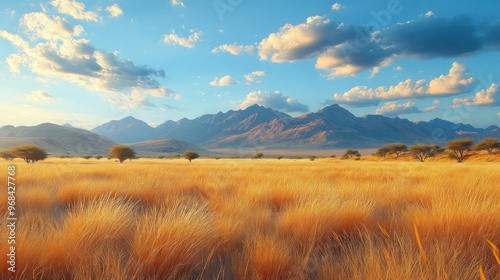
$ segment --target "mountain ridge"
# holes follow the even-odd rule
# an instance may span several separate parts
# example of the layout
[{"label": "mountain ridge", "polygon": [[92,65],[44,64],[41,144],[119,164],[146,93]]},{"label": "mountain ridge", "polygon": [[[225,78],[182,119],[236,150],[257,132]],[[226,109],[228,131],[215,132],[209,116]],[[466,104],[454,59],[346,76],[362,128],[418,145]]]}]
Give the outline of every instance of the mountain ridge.
[{"label": "mountain ridge", "polygon": [[[297,117],[293,117],[272,109],[257,105],[253,105],[243,110],[232,110],[210,114],[206,114],[194,119],[184,118],[176,122],[170,120],[166,121],[155,128],[150,127],[154,133],[150,133],[148,140],[159,138],[172,138],[188,142],[207,149],[230,148],[250,148],[254,147],[281,148],[374,148],[388,143],[401,142],[406,144],[429,143],[435,143],[443,145],[450,139],[470,137],[476,140],[488,137],[500,137],[500,130],[498,126],[492,125],[487,128],[477,128],[469,124],[455,123],[437,118],[427,121],[421,121],[413,122],[403,118],[378,115],[366,115],[358,118],[348,110],[336,104],[325,107],[315,112],[311,112]],[[132,126],[128,128],[128,133],[139,134]],[[108,136],[119,143],[121,139],[113,138],[112,132]]]}]

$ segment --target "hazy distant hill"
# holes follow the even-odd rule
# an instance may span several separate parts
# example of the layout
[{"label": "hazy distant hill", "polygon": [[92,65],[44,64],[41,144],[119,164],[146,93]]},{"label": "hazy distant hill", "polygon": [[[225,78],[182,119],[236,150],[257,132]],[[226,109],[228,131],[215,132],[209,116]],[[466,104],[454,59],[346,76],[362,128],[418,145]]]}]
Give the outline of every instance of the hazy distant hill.
[{"label": "hazy distant hill", "polygon": [[144,141],[159,137],[157,131],[146,123],[140,120],[136,119],[132,117],[127,117],[118,121],[114,120],[109,122],[95,128],[91,130],[91,132],[107,137],[118,143],[130,143]]},{"label": "hazy distant hill", "polygon": [[23,126],[16,127],[12,126],[5,126],[0,128],[0,148],[2,149],[17,145],[26,144],[36,144],[42,147],[49,153],[95,154],[107,154],[112,146],[116,143],[107,138],[88,131],[87,130],[57,125],[49,123],[46,123],[31,127]]},{"label": "hazy distant hill", "polygon": [[136,152],[141,153],[161,154],[162,153],[174,153],[181,154],[189,150],[198,152],[199,153],[207,153],[207,151],[201,148],[186,142],[174,139],[153,139],[155,140],[150,140],[142,142],[135,143],[129,144]]}]

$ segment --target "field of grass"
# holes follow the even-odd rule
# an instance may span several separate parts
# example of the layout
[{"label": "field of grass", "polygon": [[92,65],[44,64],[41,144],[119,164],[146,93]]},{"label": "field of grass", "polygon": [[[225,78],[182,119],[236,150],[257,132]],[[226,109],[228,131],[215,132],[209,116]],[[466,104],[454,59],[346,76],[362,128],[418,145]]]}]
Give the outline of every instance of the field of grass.
[{"label": "field of grass", "polygon": [[[500,164],[492,162],[429,162],[346,160],[333,159],[295,160],[198,159],[190,163],[185,160],[136,160],[120,164],[109,160],[51,159],[31,165],[16,160],[17,205],[18,221],[16,236],[17,278],[22,279],[500,279],[500,172]],[[12,275],[7,270],[7,228],[3,225],[0,229],[1,255],[0,278],[7,279]],[[0,197],[1,218],[6,221],[7,199],[5,188]],[[8,162],[1,160],[0,165],[0,183],[6,184]]]}]

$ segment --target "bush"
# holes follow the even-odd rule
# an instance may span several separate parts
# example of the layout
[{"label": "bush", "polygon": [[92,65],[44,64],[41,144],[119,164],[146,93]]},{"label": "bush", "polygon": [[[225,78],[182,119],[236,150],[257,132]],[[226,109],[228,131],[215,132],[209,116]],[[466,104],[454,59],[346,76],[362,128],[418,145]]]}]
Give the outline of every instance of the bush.
[{"label": "bush", "polygon": [[80,157],[87,160],[88,160],[93,157],[89,155],[84,155]]},{"label": "bush", "polygon": [[317,157],[315,156],[309,156],[310,161],[314,161]]},{"label": "bush", "polygon": [[280,160],[284,157],[282,156],[277,156],[276,158],[279,160]]},{"label": "bush", "polygon": [[98,160],[102,159],[104,157],[101,155],[96,155],[94,158]]}]

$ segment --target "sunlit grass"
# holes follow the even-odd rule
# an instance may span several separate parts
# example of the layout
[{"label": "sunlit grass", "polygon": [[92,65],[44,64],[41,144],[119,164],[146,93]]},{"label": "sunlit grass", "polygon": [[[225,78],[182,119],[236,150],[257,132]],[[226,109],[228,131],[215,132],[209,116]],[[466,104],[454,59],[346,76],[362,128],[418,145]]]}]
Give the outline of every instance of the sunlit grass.
[{"label": "sunlit grass", "polygon": [[[107,160],[51,159],[31,165],[18,161],[10,162],[0,161],[0,181],[7,182],[7,164],[16,164],[17,168],[17,275],[19,279],[322,279],[500,279],[500,166],[494,162],[481,162],[477,157],[496,162],[499,155],[481,154],[467,162],[458,164],[444,157],[421,163],[405,158],[395,160],[366,157],[359,161],[334,159],[298,160],[263,160],[198,159],[190,163],[185,160],[155,160],[143,159],[121,164]],[[7,279],[9,275],[6,261],[0,261],[0,278]],[[5,226],[0,231],[1,242],[6,245],[8,232]],[[0,196],[0,208],[7,209],[6,192]],[[2,257],[6,254],[6,246],[2,246]]]}]

